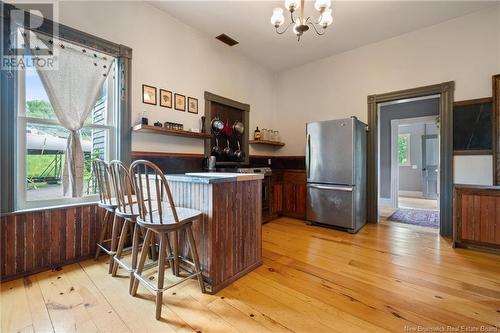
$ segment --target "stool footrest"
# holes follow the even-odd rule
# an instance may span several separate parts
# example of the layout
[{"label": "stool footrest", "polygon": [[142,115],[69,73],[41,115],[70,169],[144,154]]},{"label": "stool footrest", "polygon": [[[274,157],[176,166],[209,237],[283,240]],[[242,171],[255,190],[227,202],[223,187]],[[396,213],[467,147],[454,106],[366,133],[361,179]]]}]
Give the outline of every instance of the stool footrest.
[{"label": "stool footrest", "polygon": [[[123,258],[118,258],[115,256],[113,256],[113,260],[121,267],[123,268],[129,273],[133,272],[136,269],[131,268],[127,263],[121,260]],[[127,254],[131,252],[132,251],[132,247],[124,248],[122,254]],[[143,245],[141,244],[139,247],[139,249],[141,249]],[[147,264],[150,265],[152,264]]]},{"label": "stool footrest", "polygon": [[151,284],[149,282],[136,272],[134,272],[134,277],[136,278],[144,284],[147,288],[156,293],[159,293],[165,291],[182,283],[187,280],[191,279],[196,276],[201,274],[201,272],[194,273],[188,276],[183,278],[175,283],[166,287],[159,289]]}]

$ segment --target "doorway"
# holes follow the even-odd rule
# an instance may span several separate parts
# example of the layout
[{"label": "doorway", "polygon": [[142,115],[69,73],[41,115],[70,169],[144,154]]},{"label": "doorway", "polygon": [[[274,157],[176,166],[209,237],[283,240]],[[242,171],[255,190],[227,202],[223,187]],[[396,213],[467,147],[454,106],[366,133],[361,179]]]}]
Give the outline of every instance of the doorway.
[{"label": "doorway", "polygon": [[445,83],[411,89],[387,93],[368,96],[368,124],[369,128],[368,139],[367,179],[368,213],[368,222],[374,223],[378,223],[380,215],[378,198],[380,189],[379,170],[379,118],[378,109],[380,103],[390,102],[407,99],[418,98],[435,95],[439,95],[439,175],[438,179],[439,193],[439,205],[440,209],[439,222],[439,231],[442,236],[450,236],[452,232],[453,179],[453,116],[452,112],[453,108],[453,102],[454,82],[445,82]]},{"label": "doorway", "polygon": [[[390,131],[390,136],[379,133],[379,181],[381,189],[379,193],[379,206],[380,216],[388,221],[437,229],[439,228],[439,131],[438,127],[439,103],[439,95],[379,104],[379,132]],[[390,165],[390,170],[383,172],[384,168],[380,165]],[[400,118],[408,116],[427,115],[422,117],[406,118]],[[389,195],[388,199],[383,197],[385,192]],[[388,142],[383,140],[390,140],[390,146]],[[386,151],[390,148],[390,154]]]}]

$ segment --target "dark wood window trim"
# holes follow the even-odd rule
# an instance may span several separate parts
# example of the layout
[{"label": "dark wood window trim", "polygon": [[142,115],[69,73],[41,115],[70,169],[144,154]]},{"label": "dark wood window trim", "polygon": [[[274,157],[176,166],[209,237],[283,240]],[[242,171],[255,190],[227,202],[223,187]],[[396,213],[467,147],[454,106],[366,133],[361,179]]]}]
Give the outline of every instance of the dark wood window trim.
[{"label": "dark wood window trim", "polygon": [[439,84],[382,94],[372,95],[368,96],[368,160],[367,191],[368,201],[367,214],[368,222],[374,223],[378,223],[379,214],[378,209],[378,103],[438,94],[440,95],[440,170],[440,233],[443,237],[452,235],[453,203],[453,107],[454,81]]},{"label": "dark wood window trim", "polygon": [[[58,38],[73,43],[108,54],[117,58],[118,73],[121,74],[119,82],[121,96],[118,105],[118,115],[117,158],[129,164],[131,160],[131,84],[132,49],[126,46],[114,43],[90,34],[44,18],[42,25],[32,30],[36,32],[47,33],[58,30]],[[16,117],[17,103],[17,74],[15,70],[8,71],[1,69],[0,103],[1,109],[0,140],[0,174],[1,180],[0,193],[1,213],[14,212],[16,207],[15,196],[16,191],[14,182],[15,176]],[[3,28],[2,45],[2,62],[4,57],[4,50],[9,49],[10,33],[10,11],[19,9],[12,5],[0,2]],[[25,11],[25,22],[29,22],[35,16]]]}]

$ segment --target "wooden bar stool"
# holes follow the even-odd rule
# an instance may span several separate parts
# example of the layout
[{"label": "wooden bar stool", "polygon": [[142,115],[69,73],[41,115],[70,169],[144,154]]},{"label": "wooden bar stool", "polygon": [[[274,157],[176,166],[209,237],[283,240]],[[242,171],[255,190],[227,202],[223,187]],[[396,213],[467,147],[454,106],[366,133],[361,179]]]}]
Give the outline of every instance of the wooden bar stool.
[{"label": "wooden bar stool", "polygon": [[[137,226],[136,219],[139,214],[139,209],[136,196],[134,194],[133,184],[129,174],[128,168],[120,161],[110,161],[109,166],[112,183],[116,196],[117,207],[114,214],[124,220],[115,254],[113,257],[114,263],[112,271],[112,277],[116,276],[117,272],[119,266],[125,269],[130,275],[129,293],[131,293],[134,279],[134,272],[137,266],[137,261],[139,248],[144,245],[140,245],[140,236],[144,239],[145,233],[142,227]],[[156,246],[152,239],[148,250],[151,254],[152,258],[156,260]],[[130,264],[122,260],[122,255],[130,250],[132,251]],[[125,250],[125,244],[128,238],[129,229],[132,234],[132,246]]]},{"label": "wooden bar stool", "polygon": [[[117,244],[117,233],[114,233],[118,223],[115,213],[117,202],[112,188],[108,162],[98,159],[92,160],[92,167],[94,176],[96,177],[99,195],[99,201],[98,206],[106,210],[96,246],[95,260],[99,257],[101,249],[110,257],[110,260],[108,272],[112,273],[113,262],[112,258],[115,253]],[[109,224],[113,220],[112,234],[110,238],[105,239],[108,234]],[[107,246],[104,244],[110,244]]]},{"label": "wooden bar stool", "polygon": [[[161,315],[163,292],[168,289],[196,276],[198,280],[202,293],[206,293],[197,251],[191,226],[194,220],[199,219],[202,214],[199,210],[180,207],[176,207],[167,181],[161,170],[153,163],[143,160],[138,160],[131,164],[130,171],[134,184],[135,192],[138,198],[140,214],[137,218],[137,224],[147,229],[144,244],[148,243],[153,234],[156,234],[160,242],[159,250],[157,286],[152,285],[142,275],[147,252],[143,246],[136,272],[131,295],[136,296],[139,281],[152,291],[156,292],[156,319],[160,319]],[[173,260],[172,270],[174,275],[178,274],[179,267],[178,262],[180,260],[192,267],[193,271],[186,277],[172,285],[164,287],[164,277],[166,260]],[[193,261],[178,255],[177,237],[178,231],[186,230],[189,247]],[[169,239],[173,235],[174,253],[172,254]],[[154,205],[156,202],[156,211]]]}]

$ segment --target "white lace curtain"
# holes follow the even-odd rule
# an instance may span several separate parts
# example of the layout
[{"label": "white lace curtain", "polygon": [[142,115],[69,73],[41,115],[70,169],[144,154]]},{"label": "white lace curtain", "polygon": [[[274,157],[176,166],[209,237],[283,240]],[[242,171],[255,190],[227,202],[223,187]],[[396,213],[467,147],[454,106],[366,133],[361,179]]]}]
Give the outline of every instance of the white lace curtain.
[{"label": "white lace curtain", "polygon": [[108,74],[114,58],[107,55],[53,38],[26,30],[23,35],[30,48],[33,58],[40,57],[48,45],[52,44],[53,50],[53,68],[42,67],[36,60],[34,63],[41,80],[60,125],[67,129],[69,133],[65,154],[65,160],[63,172],[63,196],[81,197],[83,192],[84,157],[80,139],[79,131],[95,105],[100,90]]}]

